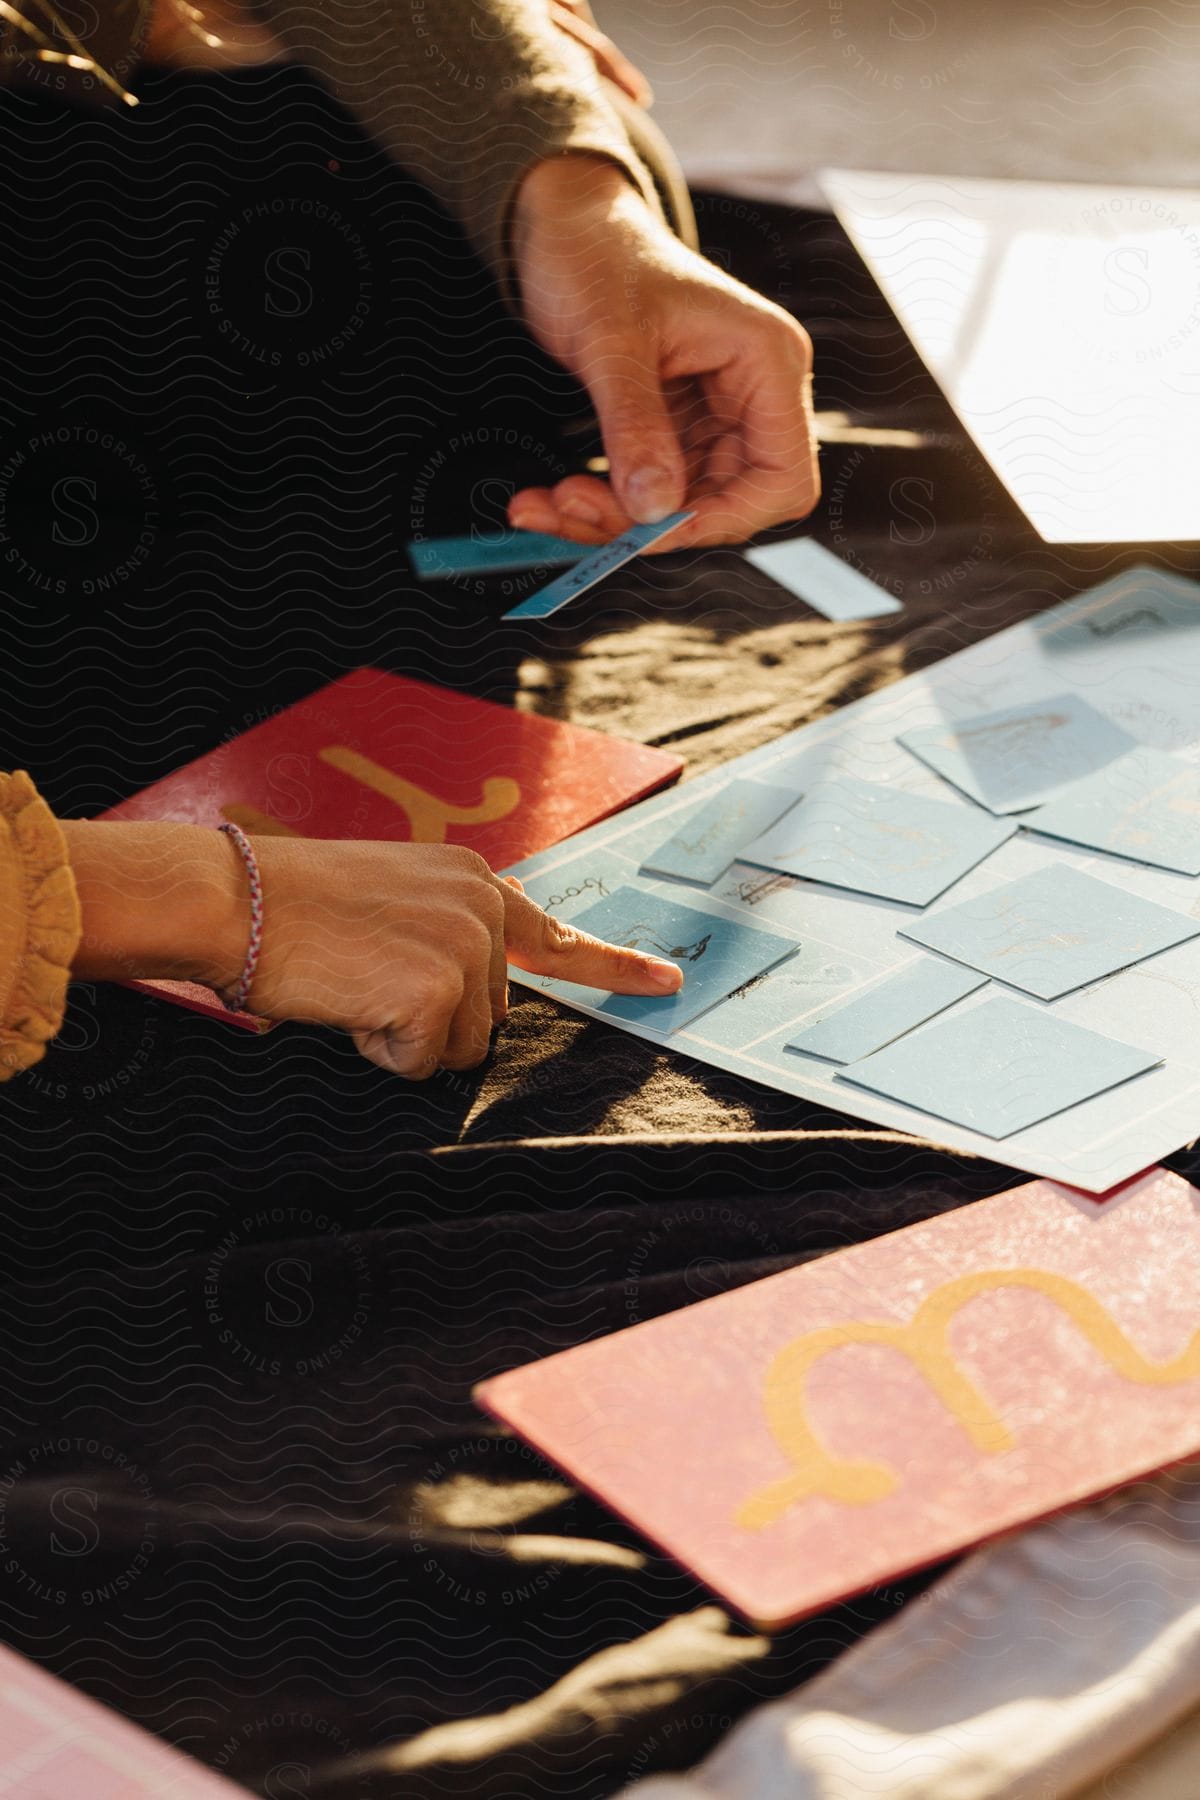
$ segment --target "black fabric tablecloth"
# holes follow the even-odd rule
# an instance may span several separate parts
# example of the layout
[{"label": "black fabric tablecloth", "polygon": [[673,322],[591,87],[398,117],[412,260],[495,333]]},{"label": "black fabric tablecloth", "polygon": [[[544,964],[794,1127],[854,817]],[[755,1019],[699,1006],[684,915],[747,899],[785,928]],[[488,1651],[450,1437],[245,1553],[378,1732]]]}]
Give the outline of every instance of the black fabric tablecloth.
[{"label": "black fabric tablecloth", "polygon": [[[0,1602],[7,1641],[250,1788],[273,1795],[603,1796],[655,1769],[689,1763],[752,1703],[789,1689],[903,1602],[918,1582],[884,1588],[766,1643],[735,1622],[679,1569],[474,1411],[469,1389],[484,1376],[972,1200],[1019,1179],[1012,1171],[874,1130],[632,1039],[521,991],[487,1067],[411,1088],[362,1063],[336,1034],[286,1027],[259,1041],[130,992],[76,989],[67,1028],[42,1065],[0,1092],[5,1388],[0,1475]],[[0,402],[1,748],[66,813],[93,813],[349,668],[367,662],[680,750],[695,774],[1053,604],[1141,556],[1194,574],[1196,550],[1047,548],[1033,535],[967,442],[838,228],[827,218],[701,194],[696,205],[706,248],[805,322],[816,340],[818,406],[844,416],[842,440],[825,445],[819,536],[901,597],[903,612],[869,624],[829,625],[729,551],[643,561],[537,630],[504,626],[496,581],[418,587],[402,555],[408,538],[496,516],[513,484],[578,466],[596,443],[583,397],[523,340],[449,224],[300,73],[275,70],[227,79],[162,78],[134,116],[87,121],[42,100],[4,96],[3,329],[12,367]],[[856,442],[854,427],[907,435]]]}]

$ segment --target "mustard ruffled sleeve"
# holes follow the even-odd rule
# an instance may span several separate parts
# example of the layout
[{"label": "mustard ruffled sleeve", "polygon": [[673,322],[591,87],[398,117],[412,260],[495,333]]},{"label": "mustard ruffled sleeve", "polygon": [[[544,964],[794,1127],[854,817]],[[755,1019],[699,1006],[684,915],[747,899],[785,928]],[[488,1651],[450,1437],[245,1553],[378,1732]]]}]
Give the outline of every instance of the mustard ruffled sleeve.
[{"label": "mustard ruffled sleeve", "polygon": [[0,774],[0,1082],[40,1060],[46,1043],[61,1028],[71,964],[81,936],[80,909],[62,831],[26,773]]}]

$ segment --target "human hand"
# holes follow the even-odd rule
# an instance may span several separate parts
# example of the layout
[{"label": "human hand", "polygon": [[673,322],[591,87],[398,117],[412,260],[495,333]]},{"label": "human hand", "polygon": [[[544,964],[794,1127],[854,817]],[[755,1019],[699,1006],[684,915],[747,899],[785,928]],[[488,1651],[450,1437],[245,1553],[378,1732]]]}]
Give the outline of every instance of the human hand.
[{"label": "human hand", "polygon": [[350,1031],[361,1053],[383,1067],[417,1080],[441,1067],[457,1070],[473,1067],[486,1057],[492,1029],[507,1012],[507,964],[609,991],[660,996],[677,990],[684,978],[677,965],[595,939],[543,913],[516,885],[498,879],[480,856],[464,848],[426,844],[350,843],[267,837],[254,842],[263,882],[264,938],[250,999],[251,1009],[273,1019],[297,1018],[333,1024]]},{"label": "human hand", "polygon": [[525,320],[535,338],[588,388],[600,421],[612,479],[573,474],[550,488],[525,488],[514,495],[507,514],[514,528],[557,534],[584,544],[603,544],[636,521],[653,521],[687,506],[696,516],[664,539],[663,549],[741,541],[762,529],[809,514],[819,497],[809,337],[790,316],[684,246],[654,214],[615,163],[580,155],[543,161],[526,176],[517,195],[512,244]]},{"label": "human hand", "polygon": [[[264,1017],[330,1024],[348,1030],[366,1058],[405,1077],[422,1080],[440,1066],[461,1070],[480,1063],[507,1008],[506,961],[532,972],[618,993],[662,996],[679,990],[684,976],[677,964],[598,940],[549,916],[524,895],[519,883],[497,878],[481,857],[462,847],[413,843],[354,843],[256,835],[253,841],[262,880],[265,931],[248,1007]],[[83,936],[72,971],[82,979],[183,978],[228,991],[236,985],[245,959],[250,920],[245,867],[227,839],[214,831],[178,824],[70,821],[62,824],[83,914]]]}]

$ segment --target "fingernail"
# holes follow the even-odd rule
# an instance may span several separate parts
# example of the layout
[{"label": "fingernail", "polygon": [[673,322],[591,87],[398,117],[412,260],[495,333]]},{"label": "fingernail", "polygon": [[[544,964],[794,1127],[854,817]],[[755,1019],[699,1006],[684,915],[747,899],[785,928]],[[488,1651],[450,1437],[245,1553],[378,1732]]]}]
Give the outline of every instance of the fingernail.
[{"label": "fingernail", "polygon": [[601,526],[602,518],[600,510],[596,505],[586,500],[570,497],[560,500],[559,509],[562,514],[581,523],[596,527]]},{"label": "fingernail", "polygon": [[683,985],[683,969],[672,963],[657,959],[647,959],[645,964],[647,976],[666,992],[675,992]]},{"label": "fingernail", "polygon": [[676,482],[670,471],[660,466],[650,466],[633,472],[627,479],[625,485],[625,498],[630,512],[637,522],[650,523],[657,522],[669,514],[673,507]]}]

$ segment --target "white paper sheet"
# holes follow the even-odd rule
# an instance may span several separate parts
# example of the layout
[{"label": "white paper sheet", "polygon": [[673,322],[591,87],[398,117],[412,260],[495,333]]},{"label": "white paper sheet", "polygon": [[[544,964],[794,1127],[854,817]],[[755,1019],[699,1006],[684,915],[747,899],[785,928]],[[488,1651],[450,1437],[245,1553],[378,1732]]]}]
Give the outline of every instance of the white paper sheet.
[{"label": "white paper sheet", "polygon": [[973,180],[831,170],[820,177],[833,209],[962,422],[1013,497],[1048,543],[1188,541],[1200,537],[1200,192],[1019,181]]}]

